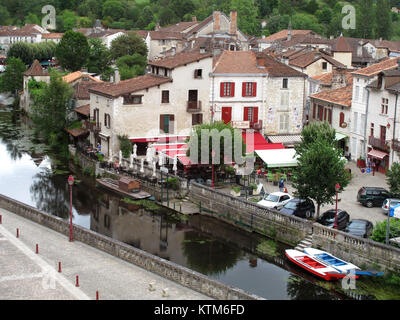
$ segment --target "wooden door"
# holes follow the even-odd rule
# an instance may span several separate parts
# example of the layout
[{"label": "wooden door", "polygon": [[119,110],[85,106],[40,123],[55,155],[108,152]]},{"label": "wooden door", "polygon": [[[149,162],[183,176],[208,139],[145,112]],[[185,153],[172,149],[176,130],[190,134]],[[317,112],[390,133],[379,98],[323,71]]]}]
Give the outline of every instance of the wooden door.
[{"label": "wooden door", "polygon": [[222,107],[222,121],[226,124],[230,122],[231,122],[232,112],[232,107]]}]

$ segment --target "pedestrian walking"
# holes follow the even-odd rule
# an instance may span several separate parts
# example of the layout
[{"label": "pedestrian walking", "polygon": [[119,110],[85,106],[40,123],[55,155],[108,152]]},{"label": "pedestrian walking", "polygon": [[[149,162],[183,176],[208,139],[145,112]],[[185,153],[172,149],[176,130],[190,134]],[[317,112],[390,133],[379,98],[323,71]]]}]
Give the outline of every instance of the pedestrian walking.
[{"label": "pedestrian walking", "polygon": [[371,164],[373,173],[373,177],[375,175],[376,165],[374,160],[372,160]]},{"label": "pedestrian walking", "polygon": [[285,190],[284,185],[284,180],[281,176],[281,178],[278,185],[279,185],[279,188],[281,192],[284,192],[284,188]]}]

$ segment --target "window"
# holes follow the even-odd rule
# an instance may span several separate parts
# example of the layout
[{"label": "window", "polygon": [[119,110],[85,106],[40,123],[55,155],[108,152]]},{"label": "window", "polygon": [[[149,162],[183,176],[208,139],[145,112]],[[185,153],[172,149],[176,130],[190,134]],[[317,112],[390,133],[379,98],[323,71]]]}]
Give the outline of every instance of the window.
[{"label": "window", "polygon": [[132,100],[133,104],[142,104],[142,96],[132,96]]},{"label": "window", "polygon": [[289,105],[289,92],[287,91],[282,91],[281,94],[280,108],[281,110],[285,110],[288,109]]},{"label": "window", "polygon": [[111,126],[111,119],[109,114],[105,113],[104,116],[104,123],[105,127],[110,128]]},{"label": "window", "polygon": [[288,79],[286,78],[284,78],[282,82],[282,87],[283,89],[287,89],[288,87]]},{"label": "window", "polygon": [[323,106],[319,105],[318,106],[318,118],[321,122],[323,119],[323,113],[324,109]]},{"label": "window", "polygon": [[331,124],[332,124],[332,109],[328,109],[328,123]]},{"label": "window", "polygon": [[374,123],[371,123],[370,132],[370,136],[374,136]]},{"label": "window", "polygon": [[223,97],[234,97],[235,82],[221,82],[220,87],[220,96]]},{"label": "window", "polygon": [[313,103],[313,119],[317,118],[316,117],[316,105],[317,104]]},{"label": "window", "polygon": [[168,70],[166,67],[164,70],[164,76],[167,77],[168,75]]},{"label": "window", "polygon": [[199,125],[203,123],[203,114],[201,113],[197,113],[199,114],[192,114],[192,125]]},{"label": "window", "polygon": [[256,95],[256,89],[257,83],[255,82],[243,82],[242,85],[242,96],[245,97],[255,97]]},{"label": "window", "polygon": [[289,119],[289,115],[287,114],[281,114],[279,118],[279,131],[282,132],[288,132]]},{"label": "window", "polygon": [[358,113],[356,112],[354,112],[353,119],[353,132],[357,133],[358,127]]},{"label": "window", "polygon": [[322,68],[323,70],[327,70],[327,62],[322,62]]},{"label": "window", "polygon": [[169,90],[162,90],[161,104],[162,103],[169,103]]},{"label": "window", "polygon": [[160,116],[160,132],[162,133],[173,134],[174,132],[174,115],[163,114],[161,115]]},{"label": "window", "polygon": [[194,78],[202,78],[202,69],[195,69],[194,74]]},{"label": "window", "polygon": [[258,107],[244,107],[244,113],[243,120],[245,121],[249,121],[251,124],[259,122],[258,121]]},{"label": "window", "polygon": [[388,112],[388,99],[386,98],[382,98],[381,110],[381,114],[387,114]]}]

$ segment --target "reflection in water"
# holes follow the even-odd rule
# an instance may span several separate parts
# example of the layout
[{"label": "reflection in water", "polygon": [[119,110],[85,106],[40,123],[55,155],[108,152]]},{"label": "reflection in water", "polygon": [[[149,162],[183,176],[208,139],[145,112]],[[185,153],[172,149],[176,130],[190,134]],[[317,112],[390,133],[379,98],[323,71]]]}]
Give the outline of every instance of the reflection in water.
[{"label": "reflection in water", "polygon": [[[98,189],[79,172],[74,172],[77,182],[73,187],[73,203],[74,223],[133,246],[160,257],[209,276],[226,284],[235,286],[269,299],[331,299],[335,298],[331,292],[315,285],[302,271],[289,269],[280,244],[273,248],[274,255],[259,253],[261,237],[238,230],[232,226],[205,216],[194,216],[182,221],[173,217],[163,210],[157,213],[148,211],[136,204],[126,203],[119,197],[102,189]],[[59,160],[46,158],[45,146],[31,143],[33,136],[28,122],[22,122],[9,113],[0,111],[0,177],[0,193],[4,194],[49,213],[67,219],[69,215],[69,187],[67,183],[68,174],[65,173],[68,163],[63,163]],[[64,173],[58,175],[54,167],[54,162],[59,170],[64,165]]]}]

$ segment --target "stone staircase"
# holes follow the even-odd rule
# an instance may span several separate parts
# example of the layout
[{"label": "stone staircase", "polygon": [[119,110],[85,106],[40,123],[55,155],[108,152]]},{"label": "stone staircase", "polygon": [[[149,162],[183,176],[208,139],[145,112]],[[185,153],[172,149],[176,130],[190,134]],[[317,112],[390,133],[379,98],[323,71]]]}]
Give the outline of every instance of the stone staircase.
[{"label": "stone staircase", "polygon": [[312,234],[310,234],[300,242],[297,245],[294,249],[299,251],[303,252],[303,249],[307,247],[311,247],[312,245]]}]

